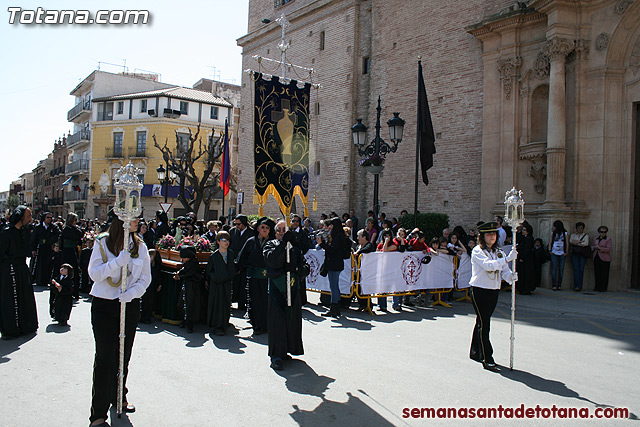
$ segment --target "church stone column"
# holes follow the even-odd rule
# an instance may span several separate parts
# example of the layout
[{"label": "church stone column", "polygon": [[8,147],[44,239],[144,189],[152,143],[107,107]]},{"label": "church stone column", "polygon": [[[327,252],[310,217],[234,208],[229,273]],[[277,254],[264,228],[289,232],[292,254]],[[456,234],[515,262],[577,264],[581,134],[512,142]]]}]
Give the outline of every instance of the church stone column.
[{"label": "church stone column", "polygon": [[561,37],[553,37],[543,45],[543,53],[550,59],[549,94],[548,125],[547,136],[547,166],[546,197],[545,204],[564,204],[565,194],[566,123],[565,86],[565,57],[573,47],[573,42]]}]

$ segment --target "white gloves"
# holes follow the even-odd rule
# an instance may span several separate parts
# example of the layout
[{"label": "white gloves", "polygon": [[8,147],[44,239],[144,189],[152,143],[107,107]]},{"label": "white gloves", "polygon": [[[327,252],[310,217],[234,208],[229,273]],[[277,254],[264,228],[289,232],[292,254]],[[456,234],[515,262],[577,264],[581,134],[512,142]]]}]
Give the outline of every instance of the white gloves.
[{"label": "white gloves", "polygon": [[515,246],[514,246],[509,253],[506,258],[507,262],[510,262],[516,259],[518,254],[516,249]]},{"label": "white gloves", "polygon": [[517,272],[513,272],[511,277],[510,284],[513,285],[515,284],[518,279],[518,274]]},{"label": "white gloves", "polygon": [[123,303],[127,303],[133,301],[131,300],[135,299],[135,295],[133,294],[132,289],[129,289],[119,295],[119,301]]},{"label": "white gloves", "polygon": [[128,264],[131,258],[130,254],[127,250],[123,250],[115,260],[116,264],[120,267],[122,267]]}]

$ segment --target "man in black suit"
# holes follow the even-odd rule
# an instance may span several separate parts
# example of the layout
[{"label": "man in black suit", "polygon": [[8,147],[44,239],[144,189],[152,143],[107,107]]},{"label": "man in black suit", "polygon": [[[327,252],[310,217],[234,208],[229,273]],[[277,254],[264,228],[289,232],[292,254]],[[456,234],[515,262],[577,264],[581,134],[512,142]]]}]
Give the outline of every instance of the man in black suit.
[{"label": "man in black suit", "polygon": [[[247,216],[241,214],[236,216],[233,222],[233,227],[229,230],[230,240],[230,244],[229,248],[235,253],[238,254],[248,239],[256,234],[254,230],[249,226]],[[246,280],[246,274],[240,273],[234,278],[232,288],[232,302],[238,302],[238,309],[245,310],[247,301]]]}]

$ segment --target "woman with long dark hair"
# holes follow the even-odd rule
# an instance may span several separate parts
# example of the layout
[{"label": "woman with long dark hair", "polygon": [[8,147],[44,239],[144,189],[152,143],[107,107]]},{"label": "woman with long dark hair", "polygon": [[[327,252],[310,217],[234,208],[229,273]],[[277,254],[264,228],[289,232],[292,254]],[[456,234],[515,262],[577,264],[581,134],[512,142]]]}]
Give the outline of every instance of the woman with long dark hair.
[{"label": "woman with long dark hair", "polygon": [[551,254],[552,290],[561,290],[563,275],[566,258],[568,251],[568,235],[562,221],[557,220],[553,222],[553,229],[551,235],[549,246],[549,250]]},{"label": "woman with long dark hair", "polygon": [[326,241],[319,236],[316,237],[317,242],[325,252],[325,257],[324,264],[328,272],[328,276],[331,292],[331,297],[330,310],[321,315],[327,317],[340,317],[340,308],[339,304],[341,296],[339,286],[339,278],[340,274],[344,269],[344,259],[350,258],[351,252],[351,244],[344,231],[342,225],[340,218],[334,217],[329,222],[328,228],[330,233]]},{"label": "woman with long dark hair", "polygon": [[476,321],[473,332],[470,353],[470,359],[483,363],[483,368],[496,371],[497,367],[493,358],[493,349],[489,339],[491,317],[496,307],[502,279],[513,284],[517,279],[517,273],[512,273],[507,264],[517,258],[517,252],[514,247],[509,254],[505,255],[498,245],[498,222],[490,222],[481,224],[478,228],[479,233],[478,244],[472,251],[472,276],[470,281],[472,302],[476,313]]},{"label": "woman with long dark hair", "polygon": [[[151,273],[149,253],[141,238],[137,234],[138,219],[129,223],[130,237],[125,248],[124,235],[124,224],[117,216],[111,222],[108,233],[101,234],[95,242],[88,269],[90,277],[95,281],[90,293],[93,297],[91,309],[91,319],[95,343],[95,357],[93,375],[92,400],[90,421],[92,425],[106,425],[107,415],[110,405],[117,406],[117,384],[119,352],[120,312],[120,302],[126,303],[125,328],[123,412],[134,412],[136,407],[128,404],[126,396],[127,391],[126,384],[129,363],[137,325],[140,318],[140,299],[151,282]],[[121,292],[122,270],[126,264],[128,273],[126,290]]]}]

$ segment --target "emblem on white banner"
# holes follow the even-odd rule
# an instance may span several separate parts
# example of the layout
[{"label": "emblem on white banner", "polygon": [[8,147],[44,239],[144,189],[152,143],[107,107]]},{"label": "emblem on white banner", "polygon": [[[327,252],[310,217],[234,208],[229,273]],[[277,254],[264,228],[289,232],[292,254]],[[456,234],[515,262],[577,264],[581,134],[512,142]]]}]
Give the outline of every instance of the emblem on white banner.
[{"label": "emblem on white banner", "polygon": [[415,286],[419,278],[422,269],[422,265],[420,257],[413,255],[408,255],[403,258],[402,264],[402,274],[405,281],[408,286]]}]

